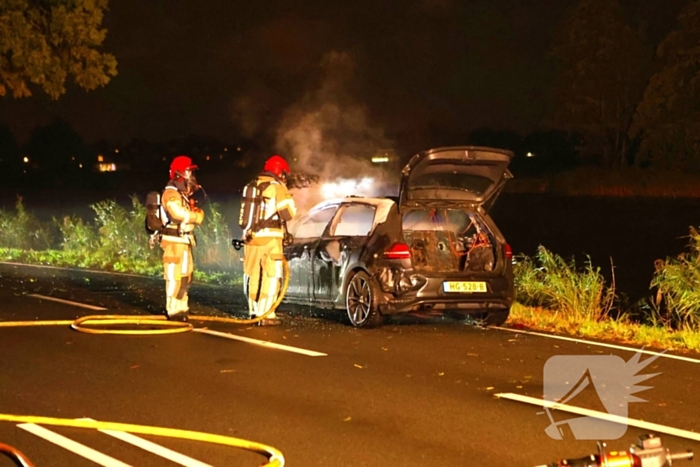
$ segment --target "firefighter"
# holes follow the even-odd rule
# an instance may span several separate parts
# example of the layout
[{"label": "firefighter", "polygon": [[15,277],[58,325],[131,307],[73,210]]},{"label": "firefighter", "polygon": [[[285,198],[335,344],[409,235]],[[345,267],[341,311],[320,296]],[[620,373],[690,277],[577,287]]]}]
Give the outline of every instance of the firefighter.
[{"label": "firefighter", "polygon": [[160,245],[163,249],[164,276],[166,283],[166,315],[169,320],[187,321],[189,309],[188,302],[188,291],[191,284],[194,270],[193,248],[196,244],[194,232],[195,226],[202,224],[204,217],[204,213],[190,198],[199,187],[195,178],[193,171],[198,168],[188,156],[180,155],[174,158],[170,166],[169,175],[170,179],[161,197],[161,202],[167,218]]},{"label": "firefighter", "polygon": [[[296,214],[296,207],[293,199],[286,186],[287,179],[290,169],[285,159],[278,155],[274,155],[265,162],[262,172],[254,181],[257,186],[263,188],[258,218],[254,228],[242,231],[245,239],[244,258],[244,292],[248,299],[250,319],[255,319],[266,314],[278,299],[283,276],[283,248],[286,232],[286,223],[292,220]],[[281,324],[273,311],[257,323],[262,326]]]}]

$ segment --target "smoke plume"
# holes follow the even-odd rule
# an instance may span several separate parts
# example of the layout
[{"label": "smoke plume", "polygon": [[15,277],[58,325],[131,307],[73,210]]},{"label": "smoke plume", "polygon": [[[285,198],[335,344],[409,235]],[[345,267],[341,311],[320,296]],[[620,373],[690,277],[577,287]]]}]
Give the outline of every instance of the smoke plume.
[{"label": "smoke plume", "polygon": [[292,190],[299,212],[304,212],[316,203],[325,199],[352,195],[365,196],[388,196],[397,194],[399,177],[398,170],[389,170],[388,163],[381,167],[371,161],[372,157],[382,151],[392,151],[393,145],[384,134],[383,130],[369,124],[365,106],[351,95],[354,82],[355,63],[347,53],[329,52],[321,62],[322,75],[319,83],[298,102],[285,111],[276,136],[277,148],[290,162],[293,171],[305,172],[318,176],[318,182],[306,188]]}]

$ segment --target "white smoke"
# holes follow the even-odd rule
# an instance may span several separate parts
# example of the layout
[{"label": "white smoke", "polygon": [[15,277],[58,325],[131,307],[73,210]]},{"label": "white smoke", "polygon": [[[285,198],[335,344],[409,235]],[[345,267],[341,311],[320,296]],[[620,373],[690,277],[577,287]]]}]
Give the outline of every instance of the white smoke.
[{"label": "white smoke", "polygon": [[299,211],[303,212],[318,202],[330,198],[353,195],[373,197],[395,195],[398,191],[399,174],[395,167],[381,166],[371,163],[372,156],[382,150],[391,151],[393,146],[381,129],[369,124],[366,108],[351,96],[354,82],[355,63],[347,53],[331,52],[325,56],[321,64],[322,76],[319,84],[285,112],[276,137],[278,150],[290,161],[293,171],[305,172],[319,176],[319,182],[309,187],[292,191]]}]

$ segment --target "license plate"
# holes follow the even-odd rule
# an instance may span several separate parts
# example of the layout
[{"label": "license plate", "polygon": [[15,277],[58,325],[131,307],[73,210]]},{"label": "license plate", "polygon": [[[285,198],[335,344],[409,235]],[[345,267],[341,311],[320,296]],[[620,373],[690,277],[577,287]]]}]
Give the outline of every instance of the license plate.
[{"label": "license plate", "polygon": [[466,293],[483,292],[487,292],[486,282],[468,281],[453,281],[449,282],[443,282],[443,288],[444,292],[453,293]]}]

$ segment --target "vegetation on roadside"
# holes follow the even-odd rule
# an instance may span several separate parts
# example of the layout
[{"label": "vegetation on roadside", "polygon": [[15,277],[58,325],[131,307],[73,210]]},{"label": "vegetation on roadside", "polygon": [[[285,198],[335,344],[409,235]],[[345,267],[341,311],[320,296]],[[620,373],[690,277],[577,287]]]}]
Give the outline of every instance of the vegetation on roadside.
[{"label": "vegetation on roadside", "polygon": [[[515,271],[516,301],[508,323],[542,331],[561,332],[587,338],[610,339],[659,348],[700,350],[700,232],[691,227],[689,238],[689,251],[672,258],[658,261],[649,287],[655,291],[655,299],[636,303],[634,312],[624,309],[615,292],[614,275],[612,284],[606,283],[600,268],[593,265],[589,258],[581,267],[573,259],[568,261],[540,246],[533,257],[521,255],[516,258]],[[0,261],[92,269],[157,276],[162,275],[161,248],[149,246],[149,237],[144,228],[145,208],[136,196],[132,196],[132,205],[128,209],[112,201],[104,201],[90,205],[96,216],[89,222],[75,216],[67,216],[42,222],[25,210],[20,197],[12,212],[0,210],[0,227],[5,234],[0,237]],[[219,206],[210,202],[205,208],[207,220],[198,231],[197,261],[198,269],[196,279],[204,282],[224,284],[239,284],[242,276],[241,257],[230,245],[231,233]]]},{"label": "vegetation on roadside", "polygon": [[654,302],[643,300],[636,304],[634,312],[623,309],[615,292],[614,283],[607,284],[599,268],[593,266],[589,259],[582,267],[577,265],[573,259],[568,262],[541,246],[534,257],[519,256],[515,268],[516,304],[513,308],[509,323],[551,332],[560,332],[582,337],[621,341],[639,345],[678,350],[684,349],[700,351],[700,233],[691,227],[689,251],[678,256],[657,262],[655,272],[649,286],[657,291]]},{"label": "vegetation on roadside", "polygon": [[[43,223],[25,210],[21,198],[17,201],[14,213],[0,210],[0,226],[6,234],[0,237],[0,260],[66,267],[72,267],[157,276],[162,274],[161,250],[156,244],[152,249],[144,226],[145,206],[136,196],[132,196],[132,206],[128,209],[111,200],[101,201],[90,206],[96,216],[91,223],[75,216],[69,215]],[[228,284],[240,284],[240,255],[231,247],[229,229],[217,204],[210,203],[204,207],[207,220],[197,232],[198,244],[195,251],[197,267],[195,273],[196,279],[211,283]]]}]

